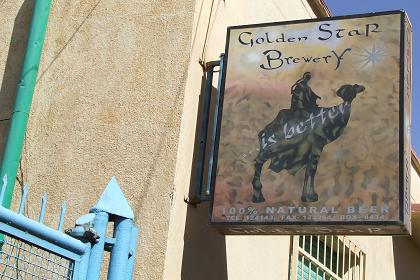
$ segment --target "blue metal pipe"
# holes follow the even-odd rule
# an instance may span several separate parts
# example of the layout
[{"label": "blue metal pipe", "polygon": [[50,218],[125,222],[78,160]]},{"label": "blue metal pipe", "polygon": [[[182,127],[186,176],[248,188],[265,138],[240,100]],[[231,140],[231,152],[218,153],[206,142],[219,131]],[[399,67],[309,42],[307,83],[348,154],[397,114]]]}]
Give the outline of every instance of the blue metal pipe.
[{"label": "blue metal pipe", "polygon": [[115,233],[114,235],[116,240],[111,252],[111,255],[108,273],[108,280],[115,280],[128,279],[128,260],[131,242],[131,237],[133,225],[133,221],[130,219],[122,218],[115,221]]},{"label": "blue metal pipe", "polygon": [[44,192],[41,203],[41,208],[40,212],[39,219],[38,218],[39,223],[43,223],[44,218],[45,214],[47,199],[47,197],[46,192]]},{"label": "blue metal pipe", "polygon": [[[102,260],[103,258],[105,242],[107,226],[109,219],[108,213],[104,212],[95,212],[95,218],[93,222],[96,231],[100,238],[97,243],[92,246],[90,254],[89,265],[87,275],[87,279],[100,279],[100,273]],[[125,278],[120,278],[123,279]]]},{"label": "blue metal pipe", "polygon": [[81,255],[85,252],[88,245],[61,232],[55,230],[12,211],[4,207],[0,206],[0,223],[3,223],[37,237],[57,245],[74,253]]},{"label": "blue metal pipe", "polygon": [[24,214],[24,212],[26,205],[27,198],[28,192],[29,190],[28,185],[25,184],[23,189],[21,201],[18,213],[20,214]]},{"label": "blue metal pipe", "polygon": [[79,279],[81,280],[88,279],[87,276],[88,269],[89,267],[90,253],[91,251],[90,246],[88,246],[88,250],[83,254],[80,261],[79,272],[78,272],[80,276]]},{"label": "blue metal pipe", "polygon": [[128,273],[127,271],[128,278],[126,279],[133,279],[133,274],[134,270],[135,260],[137,245],[138,232],[139,232],[137,227],[134,225],[132,229],[131,236],[130,255],[128,261]]},{"label": "blue metal pipe", "polygon": [[67,207],[67,203],[65,202],[64,202],[61,207],[60,216],[58,226],[58,230],[61,231],[62,231],[62,230],[64,223],[64,218]]}]

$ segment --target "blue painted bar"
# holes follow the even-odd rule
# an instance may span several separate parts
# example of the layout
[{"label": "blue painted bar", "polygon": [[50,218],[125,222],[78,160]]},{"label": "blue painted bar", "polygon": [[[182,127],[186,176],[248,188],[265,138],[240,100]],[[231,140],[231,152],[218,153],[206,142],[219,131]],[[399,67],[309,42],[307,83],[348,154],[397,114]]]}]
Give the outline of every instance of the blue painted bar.
[{"label": "blue painted bar", "polygon": [[26,233],[47,241],[70,251],[80,255],[84,253],[86,249],[86,244],[63,233],[55,230],[21,215],[1,206],[0,207],[0,223],[3,223],[9,226],[20,230]]},{"label": "blue painted bar", "polygon": [[[75,252],[63,247],[59,240],[54,244],[48,241],[41,237],[37,237],[23,230],[14,227],[4,223],[0,223],[0,233],[3,235],[7,234],[9,236],[13,238],[23,240],[28,243],[33,244],[37,247],[45,250],[53,252],[56,254],[66,258],[70,260],[80,261],[81,257],[80,252]],[[88,250],[90,246],[81,242],[81,247],[82,245],[84,251]]]},{"label": "blue painted bar", "polygon": [[130,254],[128,261],[128,269],[127,273],[128,277],[127,279],[133,279],[133,275],[135,262],[136,253],[137,245],[138,234],[139,230],[138,229],[134,224],[132,230],[131,235]]},{"label": "blue painted bar", "polygon": [[67,203],[65,202],[64,202],[61,207],[60,217],[59,219],[58,230],[61,231],[62,231],[62,229],[64,222],[64,218],[67,207]]},{"label": "blue painted bar", "polygon": [[105,243],[109,244],[113,246],[115,243],[115,238],[111,237],[106,237],[105,239]]},{"label": "blue painted bar", "polygon": [[[100,238],[97,243],[92,246],[90,254],[89,265],[87,273],[87,279],[100,279],[100,273],[102,260],[103,258],[105,241],[107,226],[109,219],[108,213],[104,212],[95,212],[95,218],[93,223],[96,231]],[[123,279],[125,278],[120,278]]]},{"label": "blue painted bar", "polygon": [[89,264],[90,255],[91,251],[90,246],[88,246],[88,250],[81,256],[81,259],[79,263],[75,266],[75,270],[74,274],[73,279],[78,279],[83,280],[88,279],[87,276]]},{"label": "blue painted bar", "polygon": [[115,221],[115,233],[114,235],[116,239],[115,243],[112,249],[108,273],[108,280],[115,280],[128,279],[128,260],[131,242],[131,235],[133,226],[133,222],[131,219],[121,218]]},{"label": "blue painted bar", "polygon": [[110,252],[111,252],[116,240],[114,239],[116,238],[110,237],[106,237],[105,242],[105,251]]},{"label": "blue painted bar", "polygon": [[26,204],[27,199],[28,191],[29,190],[28,185],[25,184],[23,188],[23,189],[20,205],[19,210],[19,214],[23,214],[24,212],[24,211]]},{"label": "blue painted bar", "polygon": [[45,214],[46,204],[47,200],[47,196],[45,192],[44,193],[42,199],[40,214],[39,219],[39,223],[43,223],[44,218]]},{"label": "blue painted bar", "polygon": [[[28,188],[25,184],[18,214],[0,205],[0,236],[6,235],[10,238],[18,239],[48,252],[48,256],[60,256],[73,261],[73,274],[68,276],[73,280],[96,280],[100,279],[105,246],[111,253],[108,275],[109,280],[119,280],[132,279],[134,268],[138,230],[133,223],[133,212],[117,183],[113,177],[101,197],[90,213],[79,218],[72,230],[67,231],[68,235],[62,232],[67,203],[62,204],[57,231],[43,224],[47,199],[46,193],[43,194],[39,222],[30,219],[21,214],[25,211],[28,192]],[[106,233],[110,214],[114,223],[114,237],[107,237]],[[86,240],[96,240],[94,239],[86,239],[85,232],[90,232],[95,237],[100,236],[96,243],[84,243],[77,239]],[[56,267],[54,262],[47,272],[52,274]],[[6,188],[6,174],[3,179],[3,184],[1,194]],[[49,257],[41,258],[41,262],[45,261],[49,262]],[[38,256],[33,260],[36,265]],[[29,253],[33,255],[32,246]]]}]

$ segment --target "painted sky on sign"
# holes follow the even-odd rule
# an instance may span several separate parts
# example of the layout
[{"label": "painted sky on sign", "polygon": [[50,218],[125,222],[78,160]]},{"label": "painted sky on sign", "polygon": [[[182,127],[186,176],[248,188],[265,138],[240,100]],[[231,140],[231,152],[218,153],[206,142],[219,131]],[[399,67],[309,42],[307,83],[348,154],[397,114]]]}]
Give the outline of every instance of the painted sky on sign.
[{"label": "painted sky on sign", "polygon": [[412,115],[412,145],[419,156],[420,152],[420,82],[416,77],[420,70],[420,58],[417,51],[420,47],[420,1],[414,0],[376,0],[372,1],[360,0],[345,1],[341,0],[324,0],[331,11],[333,16],[385,11],[396,10],[404,10],[408,15],[412,24],[413,34],[413,92]]}]

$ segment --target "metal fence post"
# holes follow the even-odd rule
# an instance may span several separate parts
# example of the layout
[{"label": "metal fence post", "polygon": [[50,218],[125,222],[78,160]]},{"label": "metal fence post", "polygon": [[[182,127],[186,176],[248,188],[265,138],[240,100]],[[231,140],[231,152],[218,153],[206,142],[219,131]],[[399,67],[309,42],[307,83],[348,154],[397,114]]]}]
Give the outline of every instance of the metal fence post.
[{"label": "metal fence post", "polygon": [[89,246],[89,249],[82,255],[80,269],[80,277],[79,277],[81,280],[88,279],[87,276],[88,271],[89,267],[89,263],[90,257],[91,248]]},{"label": "metal fence post", "polygon": [[[108,274],[108,280],[130,279],[129,277],[132,273],[132,268],[135,255],[129,261],[130,253],[135,252],[135,247],[132,246],[132,240],[138,238],[131,233],[138,233],[133,230],[133,224],[134,214],[122,192],[114,176],[108,184],[96,205],[90,211],[96,213],[96,215],[93,225],[97,235],[101,238],[92,248],[89,267],[88,279],[99,279],[100,264],[102,261],[102,257],[104,250],[110,251],[111,255]],[[114,232],[112,238],[106,237],[106,229],[109,219],[114,221]],[[103,219],[97,221],[98,217],[103,215]]]},{"label": "metal fence post", "polygon": [[115,222],[115,229],[114,233],[115,239],[115,243],[111,251],[111,255],[108,273],[108,280],[113,280],[126,279],[128,271],[128,264],[129,254],[131,242],[131,237],[133,222],[131,219],[122,218],[118,218]]},{"label": "metal fence post", "polygon": [[[61,279],[86,280],[86,273],[89,262],[90,245],[69,236],[44,224],[40,221],[33,220],[25,216],[25,207],[29,190],[27,185],[25,185],[19,208],[19,212],[14,212],[4,207],[0,203],[0,232],[1,236],[0,247],[0,279],[9,279]],[[40,216],[44,216],[45,210],[46,196],[44,194],[42,207]],[[64,218],[65,207],[62,207],[59,224],[63,224]],[[3,180],[3,189],[0,193],[0,201],[2,200],[7,180]]]},{"label": "metal fence post", "polygon": [[[64,234],[61,230],[64,220],[66,206],[65,202],[61,208],[58,230],[48,227],[42,223],[45,212],[46,196],[44,194],[39,221],[32,220],[25,216],[24,211],[29,187],[25,186],[18,214],[0,205],[0,233],[2,237],[0,245],[0,278],[17,279],[38,278],[47,279],[98,280],[101,276],[101,268],[104,252],[111,252],[108,275],[108,280],[127,280],[132,279],[135,258],[138,230],[133,221],[134,215],[114,177],[109,183],[96,205],[91,209],[90,213],[82,216],[77,219],[73,228],[66,230]],[[110,221],[114,222],[114,228],[112,237],[107,236],[107,228]],[[2,189],[0,191],[0,201],[2,200],[7,180],[4,176]]]},{"label": "metal fence post", "polygon": [[105,242],[107,226],[109,219],[108,213],[104,212],[95,213],[95,218],[93,222],[94,223],[94,227],[96,231],[99,236],[98,242],[92,246],[90,254],[88,271],[87,274],[87,279],[100,279],[100,273],[102,260],[103,258]]},{"label": "metal fence post", "polygon": [[138,228],[134,225],[133,224],[131,235],[130,255],[129,257],[128,264],[128,272],[127,270],[128,279],[132,279],[134,270],[135,260],[137,243],[138,233]]}]

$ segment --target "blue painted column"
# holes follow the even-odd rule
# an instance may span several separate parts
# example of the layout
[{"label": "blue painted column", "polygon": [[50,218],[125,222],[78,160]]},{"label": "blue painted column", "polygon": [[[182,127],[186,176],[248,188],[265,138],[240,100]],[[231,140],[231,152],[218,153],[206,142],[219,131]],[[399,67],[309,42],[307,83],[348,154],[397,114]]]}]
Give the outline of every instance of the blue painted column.
[{"label": "blue painted column", "polygon": [[137,239],[137,236],[132,236],[133,233],[137,234],[137,231],[133,231],[133,226],[134,214],[122,192],[114,176],[108,184],[97,203],[93,207],[90,212],[97,213],[93,223],[96,231],[100,238],[99,242],[92,247],[89,266],[88,276],[87,280],[95,280],[99,279],[100,265],[103,257],[107,224],[110,216],[114,223],[114,227],[113,238],[107,238],[108,245],[112,246],[108,274],[108,280],[128,280],[134,266],[134,260],[135,256],[130,256],[130,252],[135,252],[135,243],[133,247],[133,238]]},{"label": "blue painted column", "polygon": [[[100,273],[102,260],[103,258],[105,241],[107,226],[109,219],[108,213],[104,212],[95,212],[95,218],[93,222],[96,231],[100,238],[98,242],[92,246],[90,254],[89,265],[86,279],[90,280],[91,279],[93,280],[100,279]],[[120,278],[123,279],[125,278]]]},{"label": "blue painted column", "polygon": [[131,235],[133,226],[133,222],[131,219],[121,218],[115,221],[115,233],[114,235],[115,239],[115,243],[112,249],[108,273],[108,280],[113,280],[128,279],[128,263],[129,253],[131,245]]},{"label": "blue painted column", "polygon": [[128,277],[127,279],[133,279],[133,275],[135,262],[136,251],[137,245],[138,232],[139,232],[138,228],[134,225],[132,229],[131,237],[130,254],[128,261],[128,269],[127,273]]},{"label": "blue painted column", "polygon": [[88,245],[89,247],[86,251],[82,256],[80,263],[79,272],[80,278],[78,279],[88,279],[87,276],[87,272],[89,267],[90,251],[90,245]]}]

